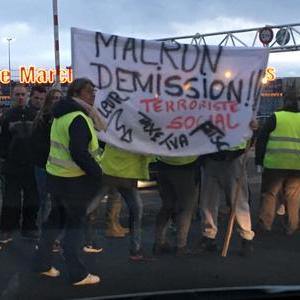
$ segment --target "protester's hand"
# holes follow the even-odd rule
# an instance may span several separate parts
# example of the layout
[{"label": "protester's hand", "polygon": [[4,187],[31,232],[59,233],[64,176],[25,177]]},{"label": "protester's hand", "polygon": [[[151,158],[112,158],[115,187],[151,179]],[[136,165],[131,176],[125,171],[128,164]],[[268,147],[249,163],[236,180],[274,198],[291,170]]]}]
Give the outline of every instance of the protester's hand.
[{"label": "protester's hand", "polygon": [[259,124],[257,120],[256,119],[252,119],[249,124],[249,127],[254,131],[258,130],[259,126]]}]

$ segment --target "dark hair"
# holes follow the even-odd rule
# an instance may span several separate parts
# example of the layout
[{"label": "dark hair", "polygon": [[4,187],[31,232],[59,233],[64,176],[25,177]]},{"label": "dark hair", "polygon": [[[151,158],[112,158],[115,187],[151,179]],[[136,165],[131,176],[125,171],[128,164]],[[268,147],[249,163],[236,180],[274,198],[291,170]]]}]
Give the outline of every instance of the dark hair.
[{"label": "dark hair", "polygon": [[35,119],[34,123],[36,124],[41,121],[43,121],[45,115],[50,114],[53,106],[53,98],[54,94],[58,92],[63,96],[63,94],[61,90],[57,89],[51,89],[47,94],[44,102],[42,106]]},{"label": "dark hair", "polygon": [[44,86],[38,85],[37,86],[33,86],[31,89],[30,93],[30,97],[35,93],[33,92],[37,92],[36,91],[40,93],[47,93],[46,88]]},{"label": "dark hair", "polygon": [[13,86],[13,90],[18,87],[25,88],[27,91],[27,87],[23,84],[21,83],[17,83]]},{"label": "dark hair", "polygon": [[85,88],[88,84],[92,86],[93,87],[95,87],[94,83],[89,79],[87,78],[78,78],[74,80],[70,85],[67,92],[67,97],[70,98],[71,98],[80,94],[81,90]]}]

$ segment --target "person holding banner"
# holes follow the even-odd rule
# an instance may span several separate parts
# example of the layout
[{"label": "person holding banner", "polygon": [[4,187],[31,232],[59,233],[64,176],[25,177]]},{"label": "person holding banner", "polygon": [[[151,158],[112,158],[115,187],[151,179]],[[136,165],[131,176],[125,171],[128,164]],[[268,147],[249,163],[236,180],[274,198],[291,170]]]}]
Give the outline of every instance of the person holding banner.
[{"label": "person holding banner", "polygon": [[281,202],[279,197],[281,193],[287,210],[287,219],[286,233],[290,235],[294,234],[299,227],[300,187],[300,161],[299,157],[300,151],[300,98],[293,89],[284,95],[284,106],[281,110],[274,113],[266,122],[262,128],[256,145],[256,163],[259,169],[263,167],[261,191],[261,205],[257,229],[257,233],[271,231],[275,216],[276,208]]},{"label": "person holding banner", "polygon": [[100,280],[99,276],[90,274],[79,258],[78,254],[82,246],[82,230],[86,220],[86,210],[89,203],[101,186],[102,172],[100,165],[100,160],[98,139],[94,128],[100,130],[104,128],[99,117],[93,107],[95,96],[94,84],[88,78],[78,78],[70,85],[67,94],[67,98],[60,101],[53,108],[54,119],[52,124],[50,136],[50,151],[46,167],[48,178],[48,186],[52,199],[52,209],[47,221],[43,223],[42,232],[38,247],[33,260],[33,270],[47,277],[57,277],[61,272],[52,266],[52,246],[59,233],[64,229],[63,248],[63,253],[70,280],[73,285],[97,284]]},{"label": "person holding banner", "polygon": [[153,254],[157,256],[171,251],[171,247],[166,239],[167,226],[173,215],[175,219],[177,240],[176,241],[176,256],[183,256],[191,253],[187,246],[187,239],[192,218],[195,209],[199,189],[200,175],[199,168],[197,162],[198,156],[189,156],[187,157],[159,157],[158,162],[158,177],[159,191],[162,201],[162,205],[156,218],[155,235],[155,242],[153,248]]},{"label": "person holding banner", "polygon": [[103,177],[103,188],[100,194],[102,195],[99,199],[103,197],[103,195],[110,193],[115,194],[116,190],[120,193],[127,205],[129,213],[130,246],[129,260],[133,261],[142,261],[149,260],[149,257],[146,257],[142,247],[141,232],[142,226],[143,204],[137,188],[137,180],[149,180],[149,164],[154,158],[150,155],[145,155],[131,152],[106,144],[101,160],[101,166],[104,174]]},{"label": "person holding banner", "polygon": [[[217,251],[216,237],[218,230],[218,214],[220,203],[220,199],[225,195],[226,199],[230,199],[231,207],[235,211],[235,215],[238,226],[238,231],[242,239],[240,255],[244,256],[248,256],[252,254],[253,250],[253,245],[252,241],[254,237],[254,232],[252,228],[249,203],[249,198],[248,177],[246,168],[247,156],[247,143],[243,142],[238,146],[225,150],[203,156],[203,166],[200,208],[201,215],[202,239],[196,252],[201,253],[206,251],[213,252]],[[253,131],[257,128],[256,123],[251,120],[250,127]],[[235,196],[238,191],[238,197]]]}]

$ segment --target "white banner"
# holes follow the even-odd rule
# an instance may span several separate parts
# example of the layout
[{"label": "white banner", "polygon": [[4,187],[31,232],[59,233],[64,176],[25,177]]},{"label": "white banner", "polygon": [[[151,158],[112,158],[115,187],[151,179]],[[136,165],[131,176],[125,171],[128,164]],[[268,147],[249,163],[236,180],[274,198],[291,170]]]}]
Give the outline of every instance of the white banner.
[{"label": "white banner", "polygon": [[268,48],[227,47],[188,45],[175,42],[161,42],[129,38],[72,28],[72,63],[74,78],[87,77],[93,81],[97,88],[95,105],[108,126],[107,132],[99,135],[102,140],[123,149],[136,152],[170,156],[185,156],[216,152],[238,144],[251,136],[249,123],[257,108],[260,96],[262,80],[268,59]]}]

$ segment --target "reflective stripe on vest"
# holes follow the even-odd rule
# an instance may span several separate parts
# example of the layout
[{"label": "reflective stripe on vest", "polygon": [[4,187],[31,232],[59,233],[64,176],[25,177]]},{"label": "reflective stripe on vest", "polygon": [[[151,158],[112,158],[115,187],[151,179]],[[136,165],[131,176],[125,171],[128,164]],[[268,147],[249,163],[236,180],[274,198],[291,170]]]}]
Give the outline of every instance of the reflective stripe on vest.
[{"label": "reflective stripe on vest", "polygon": [[[50,141],[50,146],[53,146],[55,148],[62,149],[60,150],[67,151],[68,153],[69,149],[62,144],[55,141]],[[92,152],[89,148],[89,153],[92,155],[95,160],[97,160],[97,155],[101,155],[102,152],[99,146],[98,149],[97,149],[93,151]]]},{"label": "reflective stripe on vest", "polygon": [[64,160],[60,159],[50,156],[49,155],[48,160],[49,162],[54,165],[61,166],[65,168],[71,169],[72,168],[77,169],[78,167],[78,166],[75,162],[68,160]]},{"label": "reflective stripe on vest", "polygon": [[88,150],[95,160],[100,164],[100,149],[98,143],[98,139],[95,130],[94,131],[92,120],[83,113],[84,112],[76,111],[65,115],[59,118],[55,118],[52,125],[51,129],[50,140],[50,151],[46,167],[48,173],[56,176],[63,177],[76,177],[84,175],[85,173],[72,159],[69,149],[69,144],[70,140],[69,133],[69,127],[75,118],[80,115],[85,119],[91,132],[92,138],[88,146]]},{"label": "reflective stripe on vest", "polygon": [[149,180],[149,164],[152,160],[152,156],[134,153],[106,144],[105,149],[101,158],[101,166],[104,174],[117,177],[126,178],[145,180]]},{"label": "reflective stripe on vest", "polygon": [[266,168],[277,169],[281,169],[300,170],[300,113],[294,112],[290,112],[282,111],[275,113],[276,121],[276,127],[273,132],[271,132],[267,145],[266,149],[266,153],[264,159],[264,165]]}]

